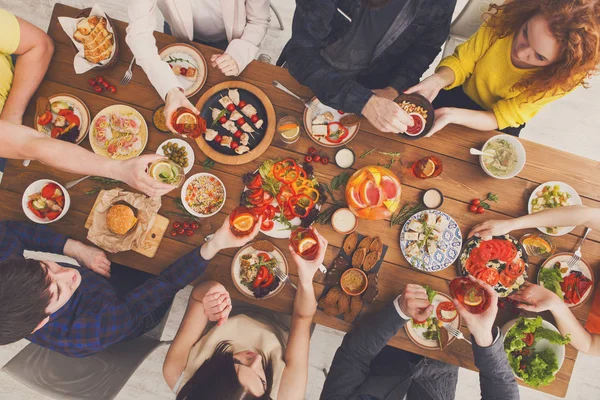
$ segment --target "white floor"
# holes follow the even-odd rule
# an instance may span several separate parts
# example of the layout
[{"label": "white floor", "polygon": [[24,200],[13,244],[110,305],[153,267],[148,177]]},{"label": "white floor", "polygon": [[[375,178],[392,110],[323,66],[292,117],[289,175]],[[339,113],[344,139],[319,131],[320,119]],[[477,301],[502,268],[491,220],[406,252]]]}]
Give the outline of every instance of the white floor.
[{"label": "white floor", "polygon": [[[572,94],[548,106],[525,128],[521,137],[600,161],[600,136],[597,131],[600,126],[600,77],[592,80],[592,89],[576,89]],[[121,392],[117,398],[121,400],[139,399],[148,400],[174,398],[162,378],[161,367],[167,349],[161,348],[153,353],[139,368]],[[344,333],[317,325],[311,343],[309,381],[306,398],[311,400],[318,399],[324,379],[323,368],[327,370]],[[579,355],[566,399],[581,400],[600,399],[600,383],[596,377],[600,377],[600,364],[597,359],[584,355]],[[274,14],[271,23],[271,28],[261,47],[261,52],[269,55],[274,63],[290,35],[291,20],[295,4],[293,0],[271,0],[284,19],[285,30],[281,32]],[[46,30],[55,0],[0,0],[0,6]],[[6,374],[0,372],[0,399],[14,400],[47,399],[16,382]],[[457,399],[479,399],[479,383],[477,374],[467,370],[461,370],[456,395]],[[172,339],[182,317],[189,294],[189,287],[178,294],[172,309],[163,339]],[[128,20],[124,1],[118,0],[95,0],[113,17],[120,20]],[[0,367],[7,362],[26,345],[26,340],[11,345],[0,347]],[[521,387],[521,398],[528,400],[550,399],[554,397]],[[77,0],[63,0],[62,3],[81,8],[92,5],[91,1]],[[162,31],[162,20],[157,17],[157,29]],[[458,0],[459,9],[467,0]]]}]

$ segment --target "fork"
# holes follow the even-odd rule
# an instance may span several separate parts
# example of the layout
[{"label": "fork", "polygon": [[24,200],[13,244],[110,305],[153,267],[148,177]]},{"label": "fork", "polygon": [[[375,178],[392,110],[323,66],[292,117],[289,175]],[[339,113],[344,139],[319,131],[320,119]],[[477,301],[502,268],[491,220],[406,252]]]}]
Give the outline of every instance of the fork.
[{"label": "fork", "polygon": [[293,288],[297,290],[297,286],[290,280],[289,276],[282,271],[282,270],[277,267],[274,270],[275,274],[281,281],[285,283],[289,283]]},{"label": "fork", "polygon": [[65,188],[68,189],[72,188],[73,187],[81,182],[91,177],[89,176],[85,176],[83,177],[73,181],[71,181],[65,184]]},{"label": "fork", "polygon": [[283,85],[278,81],[273,79],[272,83],[275,87],[283,91],[297,99],[301,101],[305,106],[307,108],[316,114],[319,112],[318,108],[314,103],[309,100],[305,100],[295,94]]},{"label": "fork", "polygon": [[133,57],[131,61],[128,69],[125,73],[121,81],[120,82],[121,85],[126,85],[131,81],[133,73],[132,74],[132,69],[134,61],[135,61],[135,57]]},{"label": "fork", "polygon": [[457,338],[465,341],[472,345],[472,343],[467,339],[466,339],[461,331],[453,327],[452,325],[448,324],[444,324],[443,327],[453,336]]},{"label": "fork", "polygon": [[580,241],[576,250],[571,258],[568,262],[567,264],[569,268],[573,268],[578,261],[580,260],[582,255],[581,250],[583,243],[586,239],[586,238],[591,231],[592,230],[591,228],[587,228],[584,234],[584,235]]}]

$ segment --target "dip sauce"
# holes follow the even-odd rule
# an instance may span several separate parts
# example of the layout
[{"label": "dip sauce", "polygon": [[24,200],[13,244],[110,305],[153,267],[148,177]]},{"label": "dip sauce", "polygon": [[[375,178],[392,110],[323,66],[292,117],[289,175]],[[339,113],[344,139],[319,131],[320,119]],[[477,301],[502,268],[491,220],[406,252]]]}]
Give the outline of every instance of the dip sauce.
[{"label": "dip sauce", "polygon": [[429,189],[424,193],[423,198],[423,202],[426,207],[430,209],[434,209],[440,207],[443,202],[443,196],[441,192],[439,190],[435,189]]},{"label": "dip sauce", "polygon": [[337,165],[341,168],[349,168],[353,165],[355,161],[355,157],[354,153],[350,150],[346,148],[339,150],[335,155],[335,161]]},{"label": "dip sauce", "polygon": [[358,293],[362,291],[364,287],[366,282],[363,274],[359,271],[355,269],[350,269],[342,278],[341,284],[348,292],[353,293]]},{"label": "dip sauce", "polygon": [[340,208],[332,214],[331,222],[334,229],[339,233],[343,234],[347,234],[352,232],[356,229],[357,223],[357,217],[347,208]]}]

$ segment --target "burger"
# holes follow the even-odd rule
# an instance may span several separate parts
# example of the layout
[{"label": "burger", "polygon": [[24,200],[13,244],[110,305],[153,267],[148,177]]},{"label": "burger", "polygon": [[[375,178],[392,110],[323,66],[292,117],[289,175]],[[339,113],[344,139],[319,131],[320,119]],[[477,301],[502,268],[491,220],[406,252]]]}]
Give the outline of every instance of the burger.
[{"label": "burger", "polygon": [[137,223],[136,211],[131,205],[120,203],[116,203],[110,207],[106,215],[106,223],[109,231],[117,235],[125,235],[133,229]]}]

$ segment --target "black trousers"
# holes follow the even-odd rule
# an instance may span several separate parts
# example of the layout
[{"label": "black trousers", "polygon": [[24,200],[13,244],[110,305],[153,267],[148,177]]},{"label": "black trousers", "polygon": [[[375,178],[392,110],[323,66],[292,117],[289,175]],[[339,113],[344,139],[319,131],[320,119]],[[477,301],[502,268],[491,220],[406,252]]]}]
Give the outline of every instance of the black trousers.
[{"label": "black trousers", "polygon": [[[466,94],[461,86],[448,90],[441,90],[432,104],[435,109],[446,107],[453,107],[481,111],[485,111],[485,109],[475,102]],[[521,130],[526,126],[523,124],[518,127],[511,127],[505,128],[499,131],[508,134],[519,137]]]}]

